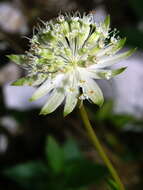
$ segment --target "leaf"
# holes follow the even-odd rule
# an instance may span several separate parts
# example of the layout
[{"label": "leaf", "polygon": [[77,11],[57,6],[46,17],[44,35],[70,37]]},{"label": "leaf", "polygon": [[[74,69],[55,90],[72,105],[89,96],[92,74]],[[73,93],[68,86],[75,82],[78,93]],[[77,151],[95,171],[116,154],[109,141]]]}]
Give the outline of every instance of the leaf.
[{"label": "leaf", "polygon": [[67,183],[69,187],[73,188],[86,187],[92,184],[98,183],[102,181],[108,173],[107,169],[101,165],[96,164],[90,161],[83,159],[78,159],[80,160],[72,161],[72,163],[68,164],[68,168],[67,166],[65,173],[65,177],[66,183]]},{"label": "leaf", "polygon": [[115,115],[110,118],[111,120],[111,121],[115,127],[122,128],[126,126],[128,124],[134,123],[135,120],[133,116],[129,115],[118,114],[116,115]]},{"label": "leaf", "polygon": [[36,162],[30,162],[23,164],[21,164],[11,168],[4,171],[4,174],[10,178],[11,179],[15,181],[20,185],[26,189],[30,189],[28,190],[32,189],[30,188],[38,190],[41,189],[47,189],[43,187],[46,186],[45,181],[47,177],[48,169],[43,163],[39,161],[34,161]]},{"label": "leaf", "polygon": [[46,155],[48,162],[49,160],[49,165],[53,171],[55,173],[59,173],[63,170],[64,164],[64,155],[62,147],[60,147],[53,137],[49,136],[47,140],[46,151]]},{"label": "leaf", "polygon": [[96,114],[96,119],[100,121],[105,121],[103,120],[109,119],[112,114],[113,110],[113,101],[106,101],[102,108],[103,109],[99,109]]},{"label": "leaf", "polygon": [[64,159],[67,161],[72,161],[77,159],[82,158],[82,154],[81,154],[79,149],[78,149],[77,145],[73,139],[72,138],[68,140],[65,144],[63,148],[64,152]]}]

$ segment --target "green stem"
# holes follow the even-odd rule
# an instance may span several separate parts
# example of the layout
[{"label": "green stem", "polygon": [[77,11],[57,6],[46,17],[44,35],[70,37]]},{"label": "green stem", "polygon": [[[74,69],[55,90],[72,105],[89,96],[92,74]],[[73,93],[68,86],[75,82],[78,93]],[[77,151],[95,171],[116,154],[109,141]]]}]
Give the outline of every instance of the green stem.
[{"label": "green stem", "polygon": [[88,118],[87,112],[86,111],[83,105],[82,106],[81,105],[79,109],[80,111],[81,117],[83,121],[85,128],[89,137],[89,138],[96,149],[100,155],[105,164],[109,170],[113,178],[116,182],[118,185],[120,189],[121,190],[125,190],[125,189],[116,171],[111,162],[108,158],[104,151],[102,146],[99,141],[97,136],[96,136],[95,132],[92,127]]}]

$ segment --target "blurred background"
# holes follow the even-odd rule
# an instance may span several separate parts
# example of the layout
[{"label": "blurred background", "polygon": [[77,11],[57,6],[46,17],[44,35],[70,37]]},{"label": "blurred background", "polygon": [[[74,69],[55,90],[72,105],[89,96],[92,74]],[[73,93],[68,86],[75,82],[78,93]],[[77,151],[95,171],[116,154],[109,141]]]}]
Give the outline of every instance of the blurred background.
[{"label": "blurred background", "polygon": [[116,184],[111,180],[108,172],[97,153],[89,142],[85,132],[77,110],[65,118],[62,115],[62,107],[52,114],[45,116],[38,116],[41,107],[45,100],[42,99],[32,103],[28,102],[34,90],[32,87],[18,87],[10,86],[10,83],[25,74],[21,68],[9,61],[6,55],[24,53],[29,47],[29,42],[27,38],[32,37],[34,26],[40,25],[41,20],[46,21],[55,17],[60,13],[75,11],[86,12],[93,12],[97,21],[103,20],[108,13],[111,17],[111,27],[120,31],[120,37],[127,37],[126,49],[133,47],[139,48],[134,55],[126,60],[116,65],[118,66],[123,65],[128,67],[126,71],[121,75],[110,81],[101,81],[100,84],[106,98],[104,105],[101,109],[86,102],[87,109],[92,123],[108,155],[117,169],[122,180],[128,190],[142,190],[143,184],[143,100],[142,96],[143,92],[143,65],[142,61],[143,57],[143,0],[128,0],[124,1],[116,0],[89,0],[91,1],[80,0],[0,0],[0,190],[29,190],[33,189],[38,190],[117,190]]}]

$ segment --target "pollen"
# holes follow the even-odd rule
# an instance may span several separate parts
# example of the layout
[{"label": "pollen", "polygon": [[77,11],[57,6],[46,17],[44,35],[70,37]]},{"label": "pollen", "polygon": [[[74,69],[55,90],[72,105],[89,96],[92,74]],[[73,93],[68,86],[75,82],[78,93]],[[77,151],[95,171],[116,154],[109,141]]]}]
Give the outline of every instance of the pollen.
[{"label": "pollen", "polygon": [[73,88],[69,88],[70,93],[71,92],[74,92],[76,90]]},{"label": "pollen", "polygon": [[96,92],[92,90],[89,91],[90,94],[94,94]]},{"label": "pollen", "polygon": [[87,81],[83,80],[79,80],[80,83],[85,83]]}]

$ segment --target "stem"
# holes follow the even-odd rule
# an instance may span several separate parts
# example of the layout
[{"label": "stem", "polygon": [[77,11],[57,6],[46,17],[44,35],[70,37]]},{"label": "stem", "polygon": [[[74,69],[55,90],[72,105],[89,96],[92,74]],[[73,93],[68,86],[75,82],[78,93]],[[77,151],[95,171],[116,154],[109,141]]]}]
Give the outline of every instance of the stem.
[{"label": "stem", "polygon": [[96,136],[95,132],[92,127],[88,118],[87,112],[86,111],[83,105],[81,107],[80,105],[79,111],[80,109],[80,114],[84,124],[86,130],[89,137],[89,138],[94,146],[97,150],[102,159],[109,170],[113,178],[116,182],[118,185],[120,189],[121,190],[125,190],[124,186],[121,181],[116,171],[111,162],[105,153],[102,146],[99,141],[97,136]]}]

